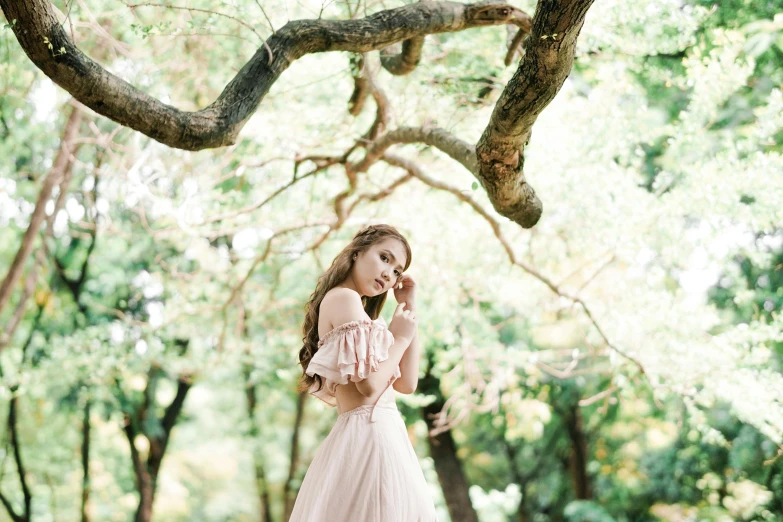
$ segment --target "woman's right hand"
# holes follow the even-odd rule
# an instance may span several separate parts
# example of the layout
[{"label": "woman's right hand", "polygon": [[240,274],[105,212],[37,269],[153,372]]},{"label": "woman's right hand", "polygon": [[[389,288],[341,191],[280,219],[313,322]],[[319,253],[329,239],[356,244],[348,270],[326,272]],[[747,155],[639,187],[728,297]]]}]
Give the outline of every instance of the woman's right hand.
[{"label": "woman's right hand", "polygon": [[409,310],[404,310],[406,303],[401,301],[396,308],[391,322],[389,326],[389,330],[397,341],[401,338],[407,339],[410,342],[413,338],[416,332],[418,321],[414,312]]}]

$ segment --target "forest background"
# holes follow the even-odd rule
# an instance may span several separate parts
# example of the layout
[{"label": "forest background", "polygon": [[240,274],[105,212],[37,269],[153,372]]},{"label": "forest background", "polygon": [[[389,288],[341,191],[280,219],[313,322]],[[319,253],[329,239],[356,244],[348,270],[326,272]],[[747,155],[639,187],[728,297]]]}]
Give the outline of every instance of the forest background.
[{"label": "forest background", "polygon": [[[357,230],[368,223],[392,223],[408,237],[414,253],[410,274],[417,280],[422,358],[418,391],[397,399],[443,521],[783,521],[783,155],[783,7],[775,0],[598,0],[587,13],[570,76],[535,124],[525,151],[526,174],[544,203],[543,217],[529,230],[498,214],[473,174],[434,145],[399,142],[370,169],[348,172],[345,158],[358,162],[382,115],[386,128],[442,129],[476,143],[520,55],[503,64],[514,32],[503,25],[427,36],[418,66],[400,76],[381,66],[378,53],[321,53],[301,57],[276,81],[233,145],[194,152],[171,148],[85,109],[32,64],[15,38],[16,21],[5,19],[0,36],[0,279],[20,270],[0,301],[0,520],[25,521],[285,521],[312,456],[335,420],[336,412],[296,389],[303,309],[318,276]],[[187,111],[207,106],[268,37],[291,19],[361,17],[405,2],[232,1],[132,4],[115,1],[54,1],[63,27],[81,50],[108,69],[158,99]],[[512,5],[533,15],[535,2],[519,0]]]}]

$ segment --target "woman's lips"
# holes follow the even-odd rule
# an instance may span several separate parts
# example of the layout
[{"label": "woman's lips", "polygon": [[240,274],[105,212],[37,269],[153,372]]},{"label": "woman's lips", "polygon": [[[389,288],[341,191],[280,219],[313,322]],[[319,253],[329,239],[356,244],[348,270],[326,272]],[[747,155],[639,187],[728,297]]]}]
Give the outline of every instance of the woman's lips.
[{"label": "woman's lips", "polygon": [[377,285],[380,290],[384,289],[383,288],[383,286],[377,279],[374,281],[376,285]]}]

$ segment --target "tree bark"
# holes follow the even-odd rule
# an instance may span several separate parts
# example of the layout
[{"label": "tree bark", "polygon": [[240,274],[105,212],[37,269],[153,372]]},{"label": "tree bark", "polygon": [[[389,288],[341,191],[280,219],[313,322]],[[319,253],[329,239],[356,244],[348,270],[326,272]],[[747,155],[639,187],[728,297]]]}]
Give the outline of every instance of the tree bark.
[{"label": "tree bark", "polygon": [[540,0],[538,4],[531,33],[524,43],[525,53],[523,61],[501,94],[488,124],[477,145],[477,157],[479,165],[479,178],[497,212],[527,228],[532,227],[540,218],[543,207],[533,188],[528,184],[523,171],[525,147],[530,138],[534,122],[559,91],[572,68],[577,38],[593,0]]},{"label": "tree bark", "polygon": [[16,255],[6,276],[0,285],[0,314],[11,297],[13,288],[21,276],[24,264],[32,250],[35,237],[45,217],[45,207],[51,195],[54,186],[60,183],[69,168],[71,153],[74,149],[78,130],[82,115],[82,111],[77,108],[73,108],[65,127],[60,147],[52,168],[47,175],[40,191],[28,226]]},{"label": "tree bark", "polygon": [[[461,462],[457,455],[457,447],[450,431],[444,431],[433,437],[428,437],[430,455],[433,459],[435,467],[452,522],[478,522],[478,516],[472,505],[469,494],[469,484],[462,468]],[[445,402],[440,387],[440,380],[428,371],[424,377],[420,379],[418,388],[423,395],[436,395],[436,400],[429,405],[422,408],[422,413],[429,429],[433,430],[435,418],[442,411]]]}]

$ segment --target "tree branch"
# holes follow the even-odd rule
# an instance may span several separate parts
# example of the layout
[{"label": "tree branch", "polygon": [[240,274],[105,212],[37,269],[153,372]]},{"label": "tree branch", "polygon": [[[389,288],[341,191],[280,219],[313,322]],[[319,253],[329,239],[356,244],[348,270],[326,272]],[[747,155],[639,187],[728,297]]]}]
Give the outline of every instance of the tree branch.
[{"label": "tree branch", "polygon": [[394,75],[406,75],[413,71],[418,65],[421,59],[422,51],[425,38],[422,36],[409,39],[403,42],[401,51],[397,54],[391,54],[389,49],[382,50],[381,55],[381,65],[390,73]]},{"label": "tree branch", "polygon": [[13,288],[21,276],[24,264],[32,250],[35,237],[45,217],[45,207],[51,195],[54,186],[60,183],[66,174],[75,142],[80,121],[83,113],[79,108],[74,107],[66,123],[61,145],[53,165],[46,177],[38,197],[28,226],[16,255],[6,276],[0,285],[0,313],[9,301]]},{"label": "tree branch", "polygon": [[36,259],[29,271],[24,283],[24,289],[13,315],[0,334],[0,351],[2,351],[11,341],[21,320],[24,315],[26,306],[28,299],[32,296],[35,289],[35,285],[36,275],[39,267],[42,263],[41,259],[40,250],[36,254]]},{"label": "tree branch", "polygon": [[525,147],[530,138],[533,125],[539,115],[558,93],[570,71],[573,63],[577,37],[584,22],[585,16],[594,0],[562,0],[557,2],[539,2],[533,21],[532,34],[524,41],[525,55],[520,66],[500,96],[487,127],[477,145],[477,153],[479,165],[479,177],[496,211],[526,228],[534,226],[539,219],[543,210],[542,204],[532,187],[527,182],[523,170]]},{"label": "tree branch", "polygon": [[171,432],[183,407],[185,399],[189,390],[192,386],[191,380],[188,376],[182,375],[178,378],[177,387],[177,391],[175,397],[166,409],[163,417],[161,420],[161,424],[164,434],[167,443]]},{"label": "tree branch", "polygon": [[14,511],[13,507],[8,499],[0,492],[0,500],[6,509],[13,522],[23,522],[26,520]]},{"label": "tree branch", "polygon": [[298,20],[290,22],[273,34],[228,84],[216,101],[206,108],[196,112],[181,111],[141,91],[108,71],[81,52],[70,39],[56,17],[51,3],[46,0],[0,0],[0,7],[9,21],[17,20],[13,27],[16,38],[28,56],[38,68],[77,99],[98,113],[172,147],[193,150],[222,146],[234,143],[239,132],[258,106],[272,85],[292,62],[307,54],[332,51],[366,52],[384,48],[397,42],[436,33],[451,32],[492,25],[517,24],[520,11],[506,4],[494,1],[476,4],[463,4],[451,2],[422,2],[380,12],[359,20]]},{"label": "tree branch", "polygon": [[363,107],[368,94],[368,82],[365,76],[365,62],[362,54],[355,53],[351,55],[350,62],[350,67],[352,71],[352,77],[354,81],[354,90],[349,101],[349,113],[353,116],[358,116]]},{"label": "tree branch", "polygon": [[24,508],[22,518],[29,519],[31,512],[32,495],[28,485],[26,477],[27,473],[22,460],[20,444],[18,436],[17,417],[18,397],[16,394],[16,390],[12,390],[13,395],[10,401],[8,420],[8,427],[10,434],[14,457],[21,486],[23,492]]},{"label": "tree branch", "polygon": [[79,275],[76,279],[69,278],[65,273],[65,266],[56,254],[52,253],[52,258],[59,276],[68,288],[76,305],[81,313],[86,317],[87,313],[87,308],[81,301],[81,296],[86,279],[92,254],[95,248],[97,240],[97,227],[88,229],[88,234],[90,238],[90,243],[87,249],[85,259],[83,260]]},{"label": "tree branch", "polygon": [[364,63],[364,75],[369,91],[373,98],[376,104],[376,117],[373,123],[362,138],[369,141],[375,141],[381,133],[385,131],[389,124],[391,117],[391,104],[385,92],[378,84],[376,77],[376,72],[370,64],[369,53],[365,53],[363,57]]},{"label": "tree branch", "polygon": [[532,126],[541,112],[555,97],[572,68],[577,38],[593,0],[540,1],[533,19],[515,7],[493,0],[472,4],[437,1],[420,2],[379,12],[359,20],[298,20],[290,22],[269,37],[211,105],[197,112],[185,112],[163,103],[115,76],[86,56],[71,42],[47,0],[0,0],[0,6],[8,20],[16,20],[13,29],[19,43],[36,66],[78,100],[99,113],[171,147],[192,150],[223,146],[234,143],[238,134],[274,83],[293,61],[307,54],[332,51],[364,53],[405,41],[403,53],[396,59],[385,58],[390,69],[406,70],[413,66],[420,51],[420,43],[426,35],[493,25],[516,25],[520,30],[509,46],[511,57],[521,39],[525,50],[524,60],[503,92],[476,148],[478,170],[470,169],[479,179],[497,212],[526,228],[535,226],[544,209],[533,188],[528,184],[523,170],[525,145],[530,139]]},{"label": "tree branch", "polygon": [[393,145],[398,144],[423,143],[435,147],[460,163],[469,171],[478,177],[478,166],[474,147],[451,134],[446,130],[438,128],[410,127],[400,127],[383,135],[369,146],[364,158],[355,164],[348,167],[355,172],[364,172],[374,163],[382,157],[387,149]]}]

